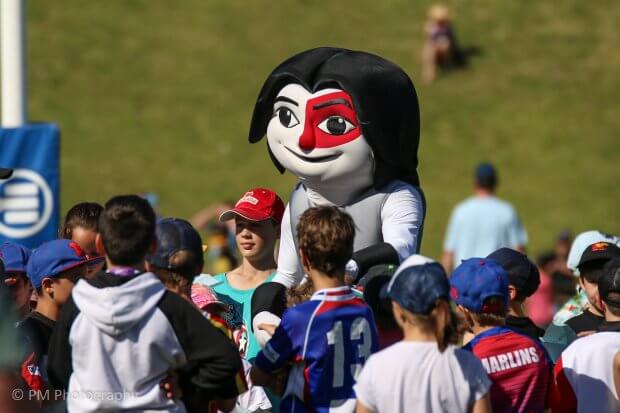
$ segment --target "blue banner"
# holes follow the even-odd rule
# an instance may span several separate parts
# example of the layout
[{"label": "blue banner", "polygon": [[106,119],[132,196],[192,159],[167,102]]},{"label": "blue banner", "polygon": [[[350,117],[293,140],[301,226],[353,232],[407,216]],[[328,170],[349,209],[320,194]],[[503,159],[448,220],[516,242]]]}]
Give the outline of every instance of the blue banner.
[{"label": "blue banner", "polygon": [[37,247],[43,242],[58,238],[60,175],[59,167],[60,147],[60,135],[58,127],[54,124],[30,124],[19,128],[0,128],[0,166],[14,169],[13,176],[7,180],[0,180],[0,242],[9,241],[16,242],[31,248]]}]

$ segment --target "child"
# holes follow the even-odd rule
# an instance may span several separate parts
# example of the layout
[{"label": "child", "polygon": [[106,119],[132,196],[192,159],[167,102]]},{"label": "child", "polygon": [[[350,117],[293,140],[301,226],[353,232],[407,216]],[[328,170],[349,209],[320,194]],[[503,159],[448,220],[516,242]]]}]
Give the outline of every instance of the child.
[{"label": "child", "polygon": [[[230,306],[219,300],[214,291],[207,285],[199,283],[193,283],[191,291],[191,296],[193,301],[196,305],[210,321],[232,340],[233,339],[232,332],[225,322],[225,313],[230,312]],[[249,376],[251,365],[247,360],[242,359],[248,390],[237,398],[235,412],[244,413],[271,411],[272,405],[265,391],[262,387],[253,385]]]},{"label": "child", "polygon": [[556,384],[556,396],[554,400],[554,411],[567,412],[620,412],[620,402],[618,398],[620,354],[620,257],[608,262],[604,268],[604,272],[599,280],[598,287],[605,314],[605,321],[600,325],[597,333],[573,342],[562,354],[555,367],[554,372]]},{"label": "child", "polygon": [[449,294],[450,288],[445,272],[440,264],[415,254],[403,262],[382,292],[382,296],[390,299],[395,319],[404,334],[403,340],[371,356],[362,371],[355,386],[358,402],[357,413],[378,412],[491,412],[489,391],[491,383],[480,361],[469,352],[456,348],[451,342],[454,332],[455,318],[450,306]]},{"label": "child", "polygon": [[535,264],[529,260],[527,256],[519,252],[509,248],[500,248],[486,257],[495,261],[504,269],[508,276],[509,284],[509,292],[510,302],[506,319],[506,325],[537,340],[543,336],[545,331],[534,324],[532,320],[527,316],[523,307],[524,301],[534,293],[540,284],[540,274]]},{"label": "child", "polygon": [[201,237],[188,221],[176,218],[164,218],[157,221],[156,229],[157,249],[146,257],[146,269],[157,275],[166,288],[191,302],[191,289],[194,278],[201,273],[204,265],[203,248]]},{"label": "child", "polygon": [[258,385],[277,387],[281,369],[291,366],[286,388],[280,408],[280,412],[308,411],[325,412],[338,408],[353,410],[355,405],[353,386],[358,375],[369,356],[378,349],[378,340],[371,310],[344,282],[345,265],[353,254],[354,224],[350,216],[335,207],[322,206],[308,209],[301,215],[297,230],[301,261],[306,272],[314,284],[315,292],[311,299],[287,310],[273,336],[256,358],[251,374],[252,381]]},{"label": "child", "polygon": [[251,302],[254,291],[259,285],[272,280],[275,275],[276,264],[274,249],[280,233],[280,225],[284,211],[284,204],[275,192],[264,188],[254,188],[243,195],[234,208],[223,213],[220,217],[220,221],[224,222],[234,219],[236,227],[236,242],[243,261],[240,266],[229,272],[213,276],[219,283],[214,285],[214,289],[220,299],[231,305],[232,310],[227,321],[233,332],[234,337],[242,357],[252,361],[260,349],[251,328]]},{"label": "child", "polygon": [[91,279],[79,281],[62,310],[51,338],[48,367],[49,379],[57,389],[69,389],[67,402],[68,410],[83,412],[133,410],[139,411],[158,410],[170,412],[186,411],[181,402],[169,399],[160,389],[160,383],[171,370],[177,370],[181,379],[189,380],[198,388],[223,401],[219,408],[228,411],[233,408],[236,396],[245,389],[244,383],[237,381],[241,365],[238,354],[230,341],[196,310],[194,306],[174,293],[168,292],[155,274],[143,271],[147,252],[155,250],[155,213],[147,201],[135,195],[114,197],[107,202],[101,215],[96,243],[97,250],[106,256],[107,271],[97,273]]},{"label": "child", "polygon": [[543,412],[549,405],[552,388],[551,362],[546,352],[539,341],[505,327],[506,312],[509,302],[508,276],[503,268],[495,261],[482,258],[470,258],[462,262],[455,270],[450,278],[451,296],[475,336],[464,348],[470,351],[479,358],[493,383],[491,390],[491,403],[494,412]]},{"label": "child", "polygon": [[[95,257],[99,256],[95,246],[95,238],[98,231],[98,221],[103,208],[100,204],[91,202],[83,202],[75,205],[67,212],[60,234],[60,238],[72,240],[78,243],[87,256],[91,257]],[[88,276],[95,274],[103,268],[104,260],[94,260],[88,269]]]},{"label": "child", "polygon": [[598,289],[598,280],[602,274],[604,265],[613,258],[620,257],[620,248],[612,243],[604,242],[598,242],[589,246],[583,253],[577,267],[579,271],[579,281],[581,288],[585,291],[589,304],[580,315],[571,318],[566,321],[566,325],[572,329],[578,335],[586,335],[595,332],[604,320]]},{"label": "child", "polygon": [[28,248],[24,247],[19,244],[6,242],[0,245],[0,258],[4,261],[5,271],[2,280],[9,291],[15,307],[19,320],[24,318],[31,312],[30,300],[32,293],[32,286],[26,274],[26,266],[31,252]]},{"label": "child", "polygon": [[22,377],[30,389],[40,391],[47,389],[49,385],[46,375],[46,366],[45,362],[52,333],[62,307],[68,299],[75,284],[80,278],[85,277],[89,261],[77,243],[67,240],[55,240],[43,244],[34,250],[28,261],[27,268],[27,273],[33,286],[37,292],[38,298],[35,309],[18,325],[23,335],[27,340],[32,352],[26,359],[22,366]]}]

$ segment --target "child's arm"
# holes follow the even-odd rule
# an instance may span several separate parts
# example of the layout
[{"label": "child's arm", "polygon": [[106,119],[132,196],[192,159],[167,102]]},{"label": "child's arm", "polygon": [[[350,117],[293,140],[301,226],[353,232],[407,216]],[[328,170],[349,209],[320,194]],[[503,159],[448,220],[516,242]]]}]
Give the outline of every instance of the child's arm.
[{"label": "child's arm", "polygon": [[284,313],[281,323],[275,330],[271,339],[266,343],[265,347],[257,356],[250,372],[250,376],[251,380],[254,385],[272,388],[277,394],[286,382],[286,372],[284,368],[288,366],[289,362],[295,353],[295,347],[293,343],[293,327],[295,323],[293,319],[293,312],[290,310]]},{"label": "child's arm", "polygon": [[472,408],[472,413],[491,413],[492,411],[490,399],[490,392],[483,397],[476,401],[475,402]]},{"label": "child's arm", "polygon": [[366,406],[358,400],[356,407],[356,413],[374,413],[374,410],[371,409]]}]

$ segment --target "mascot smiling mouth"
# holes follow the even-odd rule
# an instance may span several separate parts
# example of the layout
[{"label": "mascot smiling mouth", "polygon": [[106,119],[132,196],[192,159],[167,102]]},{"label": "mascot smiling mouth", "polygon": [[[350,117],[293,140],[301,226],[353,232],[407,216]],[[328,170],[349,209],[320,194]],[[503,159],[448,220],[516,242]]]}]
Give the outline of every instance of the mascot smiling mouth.
[{"label": "mascot smiling mouth", "polygon": [[314,157],[310,157],[299,154],[284,145],[282,145],[284,148],[297,157],[302,160],[309,162],[316,163],[327,162],[336,159],[342,155],[342,152],[340,152],[330,155]]}]

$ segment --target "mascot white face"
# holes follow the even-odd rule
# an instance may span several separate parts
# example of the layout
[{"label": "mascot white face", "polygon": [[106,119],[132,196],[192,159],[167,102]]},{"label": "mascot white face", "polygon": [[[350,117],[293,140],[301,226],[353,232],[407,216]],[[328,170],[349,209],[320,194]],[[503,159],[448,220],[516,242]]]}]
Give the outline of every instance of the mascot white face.
[{"label": "mascot white face", "polygon": [[374,162],[372,151],[364,138],[350,95],[343,90],[331,88],[311,93],[299,84],[290,84],[281,89],[274,102],[273,116],[268,125],[266,133],[271,150],[280,164],[298,177],[303,182],[320,193],[323,190],[343,190],[352,193],[371,186],[373,181]]}]

